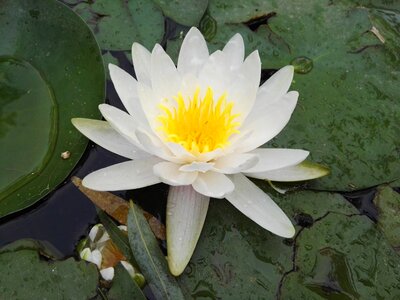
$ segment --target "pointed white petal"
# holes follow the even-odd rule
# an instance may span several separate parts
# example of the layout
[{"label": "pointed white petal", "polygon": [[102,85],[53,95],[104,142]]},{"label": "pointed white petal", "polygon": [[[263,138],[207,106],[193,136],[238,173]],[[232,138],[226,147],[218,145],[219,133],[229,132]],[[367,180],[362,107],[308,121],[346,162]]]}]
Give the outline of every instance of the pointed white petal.
[{"label": "pointed white petal", "polygon": [[102,259],[102,255],[100,251],[96,249],[95,250],[94,249],[86,260],[97,265],[98,268],[102,267],[101,266]]},{"label": "pointed white petal", "polygon": [[229,68],[233,71],[237,70],[242,64],[244,59],[244,52],[245,54],[244,44],[242,36],[238,33],[231,38],[222,50],[226,57],[228,62]]},{"label": "pointed white petal", "polygon": [[241,130],[241,136],[248,132],[252,132],[251,136],[241,145],[238,145],[235,151],[242,152],[248,152],[264,144],[277,135],[287,124],[295,108],[299,94],[295,91],[291,91],[271,106],[269,106],[267,111],[262,112],[258,115],[253,117],[247,117],[246,121],[239,130]]},{"label": "pointed white petal", "polygon": [[156,137],[151,135],[146,132],[141,130],[137,130],[136,133],[137,138],[142,147],[148,152],[165,160],[177,163],[180,163],[184,160],[179,157],[175,157],[167,147]]},{"label": "pointed white petal", "polygon": [[226,195],[225,198],[240,211],[259,225],[275,234],[283,237],[290,238],[294,236],[295,230],[291,222],[287,216],[272,199],[253,183],[242,174],[236,174],[230,176],[235,186],[235,190],[231,193]]},{"label": "pointed white petal", "polygon": [[140,125],[135,118],[123,111],[117,108],[107,104],[100,104],[99,108],[104,118],[108,121],[109,125],[121,135],[129,141],[139,148],[143,150],[143,148],[138,141],[135,135],[136,129],[140,127]]},{"label": "pointed white petal", "polygon": [[180,167],[181,172],[182,171],[189,172],[201,172],[203,173],[213,169],[214,163],[200,162],[199,162],[196,161],[189,164],[186,164]]},{"label": "pointed white petal", "polygon": [[132,76],[122,69],[115,65],[109,63],[110,76],[116,90],[120,99],[130,115],[134,116],[139,122],[143,123],[147,122],[142,109],[138,95],[137,86],[137,82]]},{"label": "pointed white petal", "polygon": [[112,152],[127,158],[133,159],[147,157],[150,155],[142,150],[135,146],[122,136],[116,131],[105,121],[96,120],[79,118],[75,118],[71,120],[73,125],[83,134],[88,138],[100,146]]},{"label": "pointed white petal", "polygon": [[234,185],[230,179],[224,174],[218,173],[211,171],[204,173],[199,173],[197,178],[192,185],[197,192],[206,196],[217,198],[223,198],[227,194],[234,190]]},{"label": "pointed white petal", "polygon": [[161,112],[160,108],[158,107],[159,103],[152,89],[147,85],[138,82],[138,93],[141,106],[145,116],[149,124],[154,132],[159,125],[157,122],[157,117]]},{"label": "pointed white petal", "polygon": [[170,270],[173,275],[178,276],[183,272],[189,261],[193,253],[200,235],[207,213],[209,202],[209,197],[199,194],[190,186],[181,186],[179,187],[170,187],[168,198],[167,207],[166,225],[167,231],[166,235],[167,239],[168,264]]},{"label": "pointed white petal", "polygon": [[226,155],[219,158],[215,161],[214,170],[217,172],[227,174],[234,174],[250,168],[255,165],[259,161],[258,156],[254,154],[242,153],[231,153],[233,154]]},{"label": "pointed white petal", "polygon": [[149,51],[141,45],[137,43],[133,43],[132,48],[132,58],[135,71],[136,77],[138,81],[149,86],[151,86],[151,74],[150,67],[151,55]]},{"label": "pointed white petal", "polygon": [[279,99],[287,93],[292,82],[293,78],[294,70],[293,66],[289,65],[284,67],[279,70],[266,81],[260,88],[258,92],[257,98],[257,102],[262,102],[262,104],[266,106],[270,105]]},{"label": "pointed white petal", "polygon": [[197,177],[197,172],[183,172],[179,169],[181,165],[170,162],[164,162],[157,163],[153,168],[154,174],[160,177],[162,182],[170,185],[175,186],[189,185],[193,183]]},{"label": "pointed white petal", "polygon": [[304,150],[296,149],[290,149],[268,148],[259,148],[250,152],[248,152],[258,156],[260,161],[252,167],[243,171],[247,173],[253,173],[269,171],[287,167],[292,166],[298,164],[306,159],[310,152]]},{"label": "pointed white petal", "polygon": [[218,99],[222,94],[229,91],[230,83],[234,77],[237,72],[230,72],[228,66],[227,60],[223,52],[219,50],[217,50],[209,56],[208,60],[204,65],[199,72],[199,83],[201,87],[201,92],[200,97],[204,97],[206,91],[208,87],[211,87],[213,91],[213,95],[214,99]]},{"label": "pointed white petal", "polygon": [[130,263],[127,261],[120,261],[120,262],[122,265],[132,278],[135,274],[135,270],[131,263]]},{"label": "pointed white petal", "polygon": [[107,281],[111,281],[114,277],[114,268],[112,267],[107,267],[109,268],[102,269],[101,268],[100,273],[103,279]]},{"label": "pointed white petal", "polygon": [[234,101],[233,114],[239,114],[238,120],[242,123],[250,112],[254,104],[259,86],[260,81],[261,69],[261,63],[258,51],[254,51],[249,55],[236,73],[232,83],[231,82],[230,87],[228,93],[228,100]]},{"label": "pointed white petal", "polygon": [[306,161],[297,165],[270,171],[263,172],[257,173],[246,173],[247,176],[260,179],[267,179],[267,180],[284,182],[301,181],[315,179],[329,174],[329,169],[323,166],[318,164]]},{"label": "pointed white petal", "polygon": [[195,75],[197,75],[199,68],[204,64],[207,59],[209,55],[207,45],[203,36],[197,28],[192,27],[187,34],[182,44],[179,55],[177,67],[180,74],[183,75],[187,73],[192,73]]},{"label": "pointed white petal", "polygon": [[193,161],[196,157],[185,149],[182,145],[176,143],[168,142],[166,143],[165,143],[169,150],[177,157],[181,158],[186,161]]},{"label": "pointed white petal", "polygon": [[151,77],[152,89],[156,97],[156,101],[158,102],[167,100],[173,102],[173,97],[177,96],[177,95],[181,88],[182,82],[181,78],[171,58],[166,54],[164,50],[160,45],[156,44],[152,52],[151,59]]},{"label": "pointed white petal", "polygon": [[112,191],[134,189],[152,185],[161,182],[160,178],[154,174],[153,169],[154,165],[160,162],[160,158],[151,157],[151,158],[120,163],[98,170],[86,176],[83,180],[82,184],[86,187],[94,190],[103,191]]}]

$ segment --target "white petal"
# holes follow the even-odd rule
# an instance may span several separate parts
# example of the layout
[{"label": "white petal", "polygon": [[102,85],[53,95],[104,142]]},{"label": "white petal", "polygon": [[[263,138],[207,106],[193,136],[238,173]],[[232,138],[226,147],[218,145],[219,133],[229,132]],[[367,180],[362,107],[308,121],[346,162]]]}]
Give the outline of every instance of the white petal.
[{"label": "white petal", "polygon": [[185,149],[182,145],[176,143],[168,142],[166,143],[165,143],[169,150],[177,157],[181,158],[183,160],[188,161],[192,161],[197,158],[196,157]]},{"label": "white petal", "polygon": [[166,54],[164,50],[160,45],[156,44],[152,52],[151,59],[151,75],[152,89],[156,97],[157,102],[168,100],[169,101],[174,102],[173,97],[177,96],[177,95],[181,88],[182,81],[178,72],[171,58]]},{"label": "white petal", "polygon": [[213,169],[214,163],[200,162],[195,161],[195,162],[181,166],[179,170],[187,172],[201,172],[203,173]]},{"label": "white petal", "polygon": [[125,261],[120,261],[120,262],[122,265],[132,278],[135,274],[135,270],[131,264],[129,262]]},{"label": "white petal", "polygon": [[241,145],[243,146],[238,145],[235,151],[242,152],[247,152],[256,148],[264,144],[277,135],[287,124],[295,108],[299,94],[295,91],[291,91],[274,104],[268,107],[267,111],[260,112],[259,115],[252,117],[248,117],[245,122],[239,130],[242,130],[241,135],[245,134],[248,132],[252,132],[251,136]]},{"label": "white petal", "polygon": [[100,268],[102,260],[102,255],[100,251],[96,249],[94,250],[93,250],[87,260],[88,261],[93,263],[97,265],[98,268]]},{"label": "white petal", "polygon": [[244,171],[247,173],[253,173],[269,171],[287,167],[295,165],[305,160],[309,154],[309,152],[304,150],[296,149],[290,149],[268,148],[258,148],[248,153],[256,154],[259,158],[258,163],[254,166]]},{"label": "white petal", "polygon": [[207,59],[209,55],[207,45],[203,36],[197,28],[192,27],[187,34],[182,44],[179,55],[178,60],[177,68],[181,75],[188,73],[192,73],[197,75],[199,68],[204,64]]},{"label": "white petal", "polygon": [[135,135],[136,130],[141,127],[141,123],[140,125],[135,118],[123,111],[117,108],[107,104],[100,104],[99,108],[103,116],[109,123],[109,125],[130,142],[139,148],[143,150],[143,148],[138,141]]},{"label": "white petal", "polygon": [[260,81],[261,69],[261,62],[259,56],[258,51],[253,51],[246,59],[237,72],[228,92],[228,100],[234,101],[233,114],[239,114],[238,120],[242,122],[247,116],[250,112],[254,104],[259,86]]},{"label": "white petal", "polygon": [[251,219],[257,224],[273,233],[283,237],[290,238],[294,236],[295,230],[291,222],[287,216],[272,199],[253,183],[242,174],[236,174],[230,176],[235,186],[235,190],[231,193],[225,196],[227,200],[245,215]]},{"label": "white petal", "polygon": [[323,166],[305,161],[297,165],[266,172],[256,173],[246,173],[247,176],[260,179],[265,179],[273,181],[288,182],[309,180],[321,177],[329,174],[329,169]]},{"label": "white petal", "polygon": [[266,107],[271,104],[278,100],[287,93],[292,82],[293,78],[294,70],[293,66],[289,65],[284,67],[279,70],[268,79],[260,88],[258,92],[257,100],[255,101],[263,103],[261,104]]},{"label": "white petal", "polygon": [[114,277],[114,269],[113,267],[110,267],[100,270],[100,273],[103,279],[107,281],[111,281]]},{"label": "white petal", "polygon": [[156,131],[156,129],[159,125],[157,122],[156,118],[161,112],[160,108],[158,106],[160,102],[159,102],[152,89],[147,85],[143,84],[139,82],[138,85],[138,92],[139,98],[143,112],[147,119],[148,123],[153,130],[154,131]]},{"label": "white petal", "polygon": [[245,49],[244,48],[244,44],[242,36],[238,33],[237,33],[230,39],[223,49],[223,52],[227,58],[228,63],[229,67],[232,71],[236,70],[242,65],[244,58]]},{"label": "white petal", "polygon": [[227,60],[223,52],[219,50],[217,50],[209,56],[207,61],[199,72],[199,83],[201,86],[201,92],[200,97],[204,97],[206,91],[208,87],[211,87],[213,91],[213,95],[214,99],[218,99],[223,93],[228,92],[230,86],[229,84],[232,80],[235,74],[234,72],[230,72],[228,66]]},{"label": "white petal", "polygon": [[102,191],[112,191],[134,189],[152,185],[161,182],[160,178],[154,174],[153,169],[154,165],[160,162],[160,159],[153,157],[151,158],[120,163],[98,170],[86,176],[82,182],[85,187],[95,190]]},{"label": "white petal", "polygon": [[178,276],[183,272],[193,253],[200,235],[207,213],[209,202],[209,197],[199,194],[190,186],[182,186],[178,187],[170,187],[168,198],[167,207],[166,225],[167,231],[166,235],[167,239],[168,264],[170,270],[173,275]]},{"label": "white petal", "polygon": [[199,173],[197,178],[192,185],[197,192],[206,196],[217,198],[222,198],[228,193],[232,192],[234,188],[234,184],[232,182],[228,177],[223,174],[210,171],[205,173]]},{"label": "white petal", "polygon": [[132,48],[132,58],[135,71],[136,77],[138,81],[149,86],[151,86],[151,73],[150,69],[151,63],[151,55],[149,51],[141,45],[137,43],[133,43]]},{"label": "white petal", "polygon": [[139,122],[143,123],[147,122],[142,109],[138,95],[137,86],[137,82],[132,76],[122,69],[115,65],[109,63],[110,76],[116,90],[120,99],[130,115],[134,116]]},{"label": "white petal", "polygon": [[105,121],[95,120],[79,118],[75,118],[71,120],[74,126],[83,134],[88,138],[100,146],[112,152],[127,158],[134,159],[141,158],[150,156],[149,154],[141,150],[135,146],[122,136],[116,131]]},{"label": "white petal", "polygon": [[227,174],[234,174],[250,168],[256,164],[259,160],[257,155],[253,154],[243,153],[245,154],[237,153],[226,155],[219,158],[215,161],[214,170],[217,172]]},{"label": "white petal", "polygon": [[175,186],[189,185],[193,183],[197,177],[197,172],[183,172],[179,169],[181,165],[170,162],[160,162],[153,167],[154,174],[160,177],[163,182],[170,185]]},{"label": "white petal", "polygon": [[179,163],[183,160],[178,157],[174,157],[168,148],[156,137],[150,135],[146,132],[145,131],[137,130],[136,133],[137,138],[140,143],[145,150],[150,153],[163,159],[164,160],[166,160]]}]

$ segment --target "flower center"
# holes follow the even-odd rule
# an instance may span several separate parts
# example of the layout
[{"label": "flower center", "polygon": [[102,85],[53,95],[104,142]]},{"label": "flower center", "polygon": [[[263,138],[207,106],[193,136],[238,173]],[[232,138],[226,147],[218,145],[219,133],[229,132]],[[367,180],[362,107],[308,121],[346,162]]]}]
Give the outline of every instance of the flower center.
[{"label": "flower center", "polygon": [[159,115],[157,119],[161,124],[159,131],[163,133],[166,141],[180,144],[191,153],[198,154],[212,151],[218,148],[223,148],[229,144],[229,138],[232,134],[239,133],[237,129],[241,124],[235,120],[240,114],[232,114],[232,110],[234,103],[226,100],[226,92],[215,102],[213,96],[213,91],[209,86],[203,99],[199,97],[200,90],[197,88],[192,98],[186,103],[181,93],[174,97],[177,105],[172,108],[162,104],[158,105],[164,113]]}]

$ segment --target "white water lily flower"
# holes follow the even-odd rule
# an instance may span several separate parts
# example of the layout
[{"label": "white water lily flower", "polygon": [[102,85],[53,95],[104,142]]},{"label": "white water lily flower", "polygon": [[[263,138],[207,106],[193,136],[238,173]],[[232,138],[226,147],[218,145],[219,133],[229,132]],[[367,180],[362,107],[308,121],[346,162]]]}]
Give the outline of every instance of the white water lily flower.
[{"label": "white water lily flower", "polygon": [[90,139],[101,146],[131,160],[93,172],[84,178],[83,185],[94,190],[109,191],[135,189],[163,182],[170,185],[167,208],[167,239],[168,261],[171,272],[175,275],[181,274],[193,253],[205,219],[210,197],[225,198],[245,215],[264,228],[280,236],[288,238],[294,236],[295,230],[290,220],[271,198],[246,177],[251,177],[277,181],[291,181],[311,179],[324,175],[320,172],[312,172],[299,164],[308,157],[309,151],[294,149],[273,149],[259,148],[278,134],[288,122],[297,102],[298,94],[295,90],[288,92],[293,76],[293,66],[287,66],[281,69],[260,87],[261,62],[257,50],[244,59],[244,45],[241,35],[235,34],[222,50],[210,54],[203,36],[196,28],[192,28],[184,39],[176,66],[160,45],[156,45],[151,53],[138,43],[132,45],[133,62],[137,80],[115,65],[109,64],[110,75],[116,90],[128,113],[106,104],[99,105],[100,110],[106,121],[83,119],[72,119],[74,126]]}]

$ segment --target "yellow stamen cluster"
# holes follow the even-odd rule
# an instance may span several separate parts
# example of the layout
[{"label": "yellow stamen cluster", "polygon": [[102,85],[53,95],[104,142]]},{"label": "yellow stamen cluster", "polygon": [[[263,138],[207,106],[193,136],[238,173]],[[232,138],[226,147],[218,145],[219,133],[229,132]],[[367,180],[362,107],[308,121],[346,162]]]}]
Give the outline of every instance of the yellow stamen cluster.
[{"label": "yellow stamen cluster", "polygon": [[164,113],[156,118],[162,125],[158,128],[165,136],[166,141],[180,144],[191,153],[196,154],[209,152],[219,148],[223,148],[229,144],[229,137],[233,134],[238,133],[239,122],[234,122],[239,114],[233,114],[232,110],[234,103],[226,101],[226,94],[223,94],[215,103],[212,88],[208,88],[203,99],[199,97],[200,89],[196,90],[192,99],[190,99],[186,105],[182,94],[179,93],[174,99],[177,105],[172,108],[162,104],[158,105]]}]

